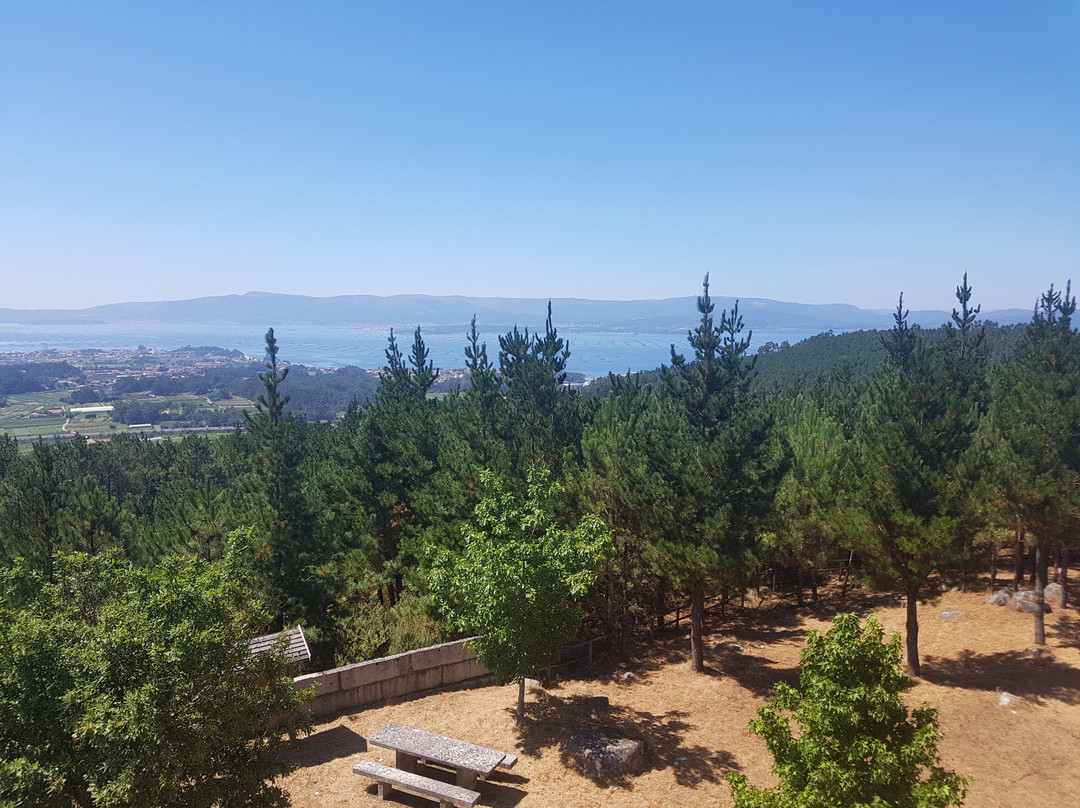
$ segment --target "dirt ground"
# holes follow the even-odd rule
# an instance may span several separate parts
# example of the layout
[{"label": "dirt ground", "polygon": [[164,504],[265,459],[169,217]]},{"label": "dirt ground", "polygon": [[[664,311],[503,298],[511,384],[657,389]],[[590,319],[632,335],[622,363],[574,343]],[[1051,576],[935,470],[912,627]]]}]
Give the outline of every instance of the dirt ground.
[{"label": "dirt ground", "polygon": [[[754,785],[774,785],[770,757],[762,740],[748,732],[747,725],[778,679],[797,684],[798,658],[808,629],[826,630],[838,604],[825,601],[800,611],[777,600],[708,617],[707,675],[689,672],[689,642],[685,630],[672,629],[617,660],[600,662],[590,671],[563,669],[546,687],[528,692],[526,721],[520,729],[513,720],[516,685],[492,686],[437,692],[343,715],[318,725],[313,734],[295,743],[291,754],[300,767],[285,782],[296,808],[378,806],[374,783],[351,773],[352,762],[361,757],[393,765],[392,753],[373,746],[362,752],[363,740],[391,721],[413,726],[519,755],[517,766],[479,783],[480,805],[495,808],[537,808],[541,806],[732,806],[730,791],[723,777],[730,770],[743,771]],[[920,646],[924,676],[908,694],[909,706],[925,701],[937,708],[944,737],[939,747],[944,765],[972,778],[965,806],[983,808],[1048,802],[1064,805],[1080,796],[1080,621],[1075,608],[1046,615],[1047,652],[1038,659],[1027,654],[1033,646],[1033,616],[985,604],[986,592],[947,592],[920,607]],[[617,782],[597,783],[568,767],[560,753],[560,742],[571,728],[594,724],[646,741],[645,771]],[[903,631],[904,609],[896,597],[849,598],[847,611],[876,611],[887,632]],[[395,790],[385,804],[431,808],[435,802]],[[611,707],[593,710],[586,698],[606,695]],[[939,614],[952,609],[964,612],[961,618],[945,622]]]}]

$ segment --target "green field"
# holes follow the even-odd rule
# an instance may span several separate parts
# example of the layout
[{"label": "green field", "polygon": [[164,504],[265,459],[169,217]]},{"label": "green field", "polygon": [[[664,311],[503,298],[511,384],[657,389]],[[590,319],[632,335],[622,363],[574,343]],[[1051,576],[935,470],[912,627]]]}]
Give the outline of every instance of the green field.
[{"label": "green field", "polygon": [[[117,434],[128,430],[128,425],[113,421],[110,412],[70,414],[71,407],[94,406],[94,403],[73,405],[68,400],[68,391],[49,391],[7,396],[7,406],[0,407],[0,432],[19,438],[80,433],[98,433],[103,432]],[[137,402],[152,403],[161,410],[174,410],[182,408],[186,416],[191,413],[193,421],[198,422],[198,411],[213,409],[234,409],[238,417],[242,409],[253,409],[252,401],[239,397],[208,403],[207,397],[189,394],[166,397],[145,394],[132,396]],[[165,422],[157,427],[183,426],[175,422]]]}]

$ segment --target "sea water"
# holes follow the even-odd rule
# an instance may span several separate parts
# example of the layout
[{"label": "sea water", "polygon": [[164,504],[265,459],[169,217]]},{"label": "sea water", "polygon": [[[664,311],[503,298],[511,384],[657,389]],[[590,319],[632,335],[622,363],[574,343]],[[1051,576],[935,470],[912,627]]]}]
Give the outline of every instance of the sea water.
[{"label": "sea water", "polygon": [[[0,354],[50,350],[95,349],[118,350],[144,348],[171,350],[188,346],[208,346],[237,350],[250,357],[262,358],[265,350],[264,331],[248,325],[187,323],[121,323],[113,324],[39,325],[0,325]],[[559,336],[568,342],[570,351],[567,370],[579,373],[590,379],[630,371],[650,370],[671,362],[671,346],[690,359],[694,353],[687,343],[686,332],[644,333],[574,330],[560,330]],[[350,325],[283,325],[274,328],[281,361],[313,367],[353,366],[374,369],[385,366],[389,329]],[[422,332],[431,360],[439,368],[460,368],[465,366],[466,333],[443,331]],[[753,330],[750,352],[767,342],[798,342],[818,332],[792,329]],[[480,333],[492,363],[498,365],[498,333]],[[399,349],[407,358],[413,339],[412,329],[395,330]]]}]

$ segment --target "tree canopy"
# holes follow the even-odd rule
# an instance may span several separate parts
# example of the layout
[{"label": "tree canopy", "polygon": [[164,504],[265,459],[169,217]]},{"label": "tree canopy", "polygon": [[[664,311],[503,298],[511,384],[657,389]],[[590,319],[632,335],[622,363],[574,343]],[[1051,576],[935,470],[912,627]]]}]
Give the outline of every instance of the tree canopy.
[{"label": "tree canopy", "polygon": [[749,724],[752,731],[763,736],[774,761],[774,770],[781,784],[767,789],[750,786],[744,774],[728,774],[736,808],[861,808],[886,804],[894,808],[944,808],[964,802],[966,779],[939,766],[937,712],[926,703],[909,713],[901,694],[915,683],[900,671],[900,634],[883,643],[883,630],[873,615],[862,626],[855,614],[838,614],[827,634],[811,631],[801,656],[799,689],[780,682],[775,687],[778,696],[758,710],[759,718]]},{"label": "tree canopy", "polygon": [[266,614],[251,597],[243,574],[233,562],[168,559],[155,569],[141,568],[113,553],[57,556],[51,581],[22,563],[0,574],[0,738],[0,801],[7,805],[46,806],[177,808],[287,805],[286,797],[273,781],[289,767],[274,751],[285,733],[295,734],[308,726],[296,711],[308,694],[297,693],[279,653],[249,654],[247,641]]},{"label": "tree canopy", "polygon": [[555,501],[562,493],[561,487],[550,482],[542,471],[532,471],[524,498],[507,489],[488,472],[481,477],[486,492],[476,509],[474,523],[465,528],[462,553],[439,552],[429,579],[440,609],[458,630],[479,635],[470,643],[479,660],[500,679],[519,683],[518,717],[524,713],[524,679],[558,660],[561,649],[574,635],[580,619],[580,607],[574,602],[585,594],[596,579],[596,570],[609,549],[610,537],[606,526],[595,516],[585,516],[572,527],[560,527],[553,514]]}]

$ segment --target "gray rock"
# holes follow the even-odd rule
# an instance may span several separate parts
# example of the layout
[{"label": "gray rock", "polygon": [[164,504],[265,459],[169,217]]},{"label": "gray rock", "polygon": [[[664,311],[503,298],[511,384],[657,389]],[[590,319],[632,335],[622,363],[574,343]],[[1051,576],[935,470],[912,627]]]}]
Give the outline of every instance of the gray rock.
[{"label": "gray rock", "polygon": [[1011,602],[1012,594],[1008,588],[1002,588],[994,594],[986,599],[984,603],[997,606],[1006,606]]},{"label": "gray rock", "polygon": [[[1024,590],[1015,593],[1012,597],[1011,602],[1011,608],[1018,611],[1023,611],[1034,614],[1038,611],[1037,600],[1037,593],[1030,590]],[[1048,613],[1052,611],[1050,604],[1046,602],[1044,597],[1043,609],[1044,613]]]},{"label": "gray rock", "polygon": [[1017,697],[1007,691],[1001,691],[999,699],[998,706],[1005,707],[1009,706],[1017,701]]},{"label": "gray rock", "polygon": [[590,694],[575,698],[572,705],[574,708],[584,712],[593,713],[597,711],[606,710],[610,707],[610,702],[608,696],[597,696]]},{"label": "gray rock", "polygon": [[944,621],[955,621],[963,616],[963,611],[952,610],[950,611],[945,611],[940,614],[940,618]]},{"label": "gray rock", "polygon": [[644,762],[644,743],[640,740],[610,737],[597,726],[590,726],[573,729],[562,743],[563,752],[587,775],[597,780],[605,781],[640,772]]},{"label": "gray rock", "polygon": [[1052,600],[1055,604],[1059,604],[1062,593],[1062,586],[1055,582],[1047,585],[1044,589],[1044,597],[1047,601]]},{"label": "gray rock", "polygon": [[728,644],[728,648],[734,651],[741,653],[747,652],[745,647],[738,643],[733,642]]}]

